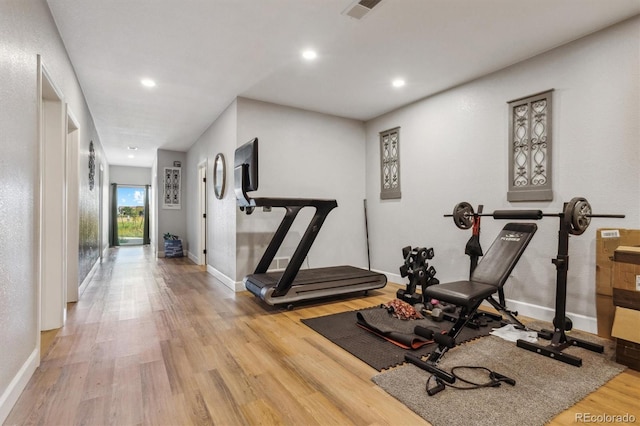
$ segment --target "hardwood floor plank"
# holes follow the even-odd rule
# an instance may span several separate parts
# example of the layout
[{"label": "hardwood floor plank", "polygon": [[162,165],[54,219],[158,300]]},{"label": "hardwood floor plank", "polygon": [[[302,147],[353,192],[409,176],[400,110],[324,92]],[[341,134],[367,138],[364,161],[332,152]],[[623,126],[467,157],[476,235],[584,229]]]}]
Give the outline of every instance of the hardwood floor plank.
[{"label": "hardwood floor plank", "polygon": [[[112,248],[77,303],[70,304],[66,326],[58,331],[35,373],[7,419],[5,425],[212,425],[314,425],[424,425],[428,423],[374,384],[370,378],[378,372],[303,324],[300,320],[374,306],[394,299],[397,286],[393,284],[367,295],[307,303],[290,311],[267,305],[246,292],[234,293],[199,266],[194,265],[187,259],[155,259],[147,247]],[[551,425],[575,424],[577,414],[586,413],[615,415],[628,413],[640,420],[640,373],[627,370],[552,420]]]},{"label": "hardwood floor plank", "polygon": [[141,364],[140,357],[136,355],[119,357],[115,361],[113,383],[111,391],[111,397],[109,413],[107,424],[118,425],[135,425],[143,423],[143,413],[141,409],[143,405],[142,392],[142,387]]}]

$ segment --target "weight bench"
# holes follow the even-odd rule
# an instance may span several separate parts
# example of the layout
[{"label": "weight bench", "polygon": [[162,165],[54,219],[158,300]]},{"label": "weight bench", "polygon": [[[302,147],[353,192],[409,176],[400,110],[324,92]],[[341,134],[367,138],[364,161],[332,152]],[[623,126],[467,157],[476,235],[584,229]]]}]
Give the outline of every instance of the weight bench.
[{"label": "weight bench", "polygon": [[475,315],[480,305],[484,300],[488,302],[502,314],[506,315],[523,329],[525,327],[503,306],[492,296],[501,290],[536,231],[538,226],[533,223],[510,223],[506,224],[474,270],[469,280],[444,283],[430,286],[425,288],[424,293],[425,300],[434,299],[461,307],[459,317],[447,334],[433,336],[438,345],[437,349],[433,351],[425,362],[410,354],[405,355],[406,360],[415,364],[450,383],[455,382],[455,377],[436,366],[441,357],[451,348],[455,346],[457,337],[462,330]]}]

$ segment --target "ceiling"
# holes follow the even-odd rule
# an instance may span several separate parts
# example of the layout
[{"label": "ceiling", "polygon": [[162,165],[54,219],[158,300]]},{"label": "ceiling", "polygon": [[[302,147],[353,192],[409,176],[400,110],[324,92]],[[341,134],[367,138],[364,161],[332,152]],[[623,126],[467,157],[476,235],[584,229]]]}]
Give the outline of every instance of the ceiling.
[{"label": "ceiling", "polygon": [[[237,96],[245,97],[365,121],[412,102],[508,66],[640,13],[640,0],[383,0],[360,20],[343,14],[354,4],[352,0],[47,0],[87,101],[109,164],[151,167],[156,149],[186,151]],[[301,58],[302,50],[313,47],[319,56],[312,62]],[[141,78],[152,78],[158,85],[150,89],[140,85]],[[390,84],[394,78],[404,78],[406,85],[397,89]]]}]

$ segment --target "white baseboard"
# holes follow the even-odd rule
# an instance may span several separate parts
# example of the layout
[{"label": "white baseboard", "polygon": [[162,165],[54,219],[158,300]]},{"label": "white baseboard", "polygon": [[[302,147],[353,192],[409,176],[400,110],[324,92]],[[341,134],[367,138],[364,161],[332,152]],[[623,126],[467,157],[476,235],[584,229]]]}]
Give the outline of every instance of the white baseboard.
[{"label": "white baseboard", "polygon": [[95,274],[100,263],[100,259],[98,258],[87,275],[83,280],[78,289],[79,298],[82,295],[86,288],[88,284],[92,279]]},{"label": "white baseboard", "polygon": [[[551,322],[553,321],[555,314],[555,310],[551,308],[540,306],[514,300],[507,299],[506,304],[509,310],[517,311],[519,315],[539,320]],[[573,324],[573,329],[579,330],[594,334],[597,334],[597,320],[596,318],[574,313],[568,312],[565,315],[570,318]]]},{"label": "white baseboard", "polygon": [[199,259],[196,255],[189,251],[187,253],[188,258],[197,265],[199,264]]},{"label": "white baseboard", "polygon": [[376,272],[385,275],[387,278],[388,282],[394,283],[402,285],[406,285],[406,284],[408,280],[405,278],[403,278],[399,275],[383,271],[377,270],[372,269],[373,272]]},{"label": "white baseboard", "polygon": [[213,267],[207,264],[207,272],[219,280],[227,287],[233,291],[236,292],[244,291],[244,286],[242,282],[237,282],[232,279],[224,274]]},{"label": "white baseboard", "polygon": [[3,424],[15,404],[30,380],[39,364],[39,349],[36,347],[11,381],[5,391],[0,397],[0,424]]},{"label": "white baseboard", "polygon": [[[515,311],[520,315],[538,320],[552,322],[555,315],[555,310],[547,307],[521,302],[516,300],[506,299],[508,309]],[[572,321],[574,329],[597,334],[597,319],[593,317],[589,317],[584,315],[567,312],[566,314]],[[407,279],[395,274],[381,271],[375,271],[386,275],[389,281],[403,285],[406,285]],[[485,306],[490,306],[487,302]]]}]

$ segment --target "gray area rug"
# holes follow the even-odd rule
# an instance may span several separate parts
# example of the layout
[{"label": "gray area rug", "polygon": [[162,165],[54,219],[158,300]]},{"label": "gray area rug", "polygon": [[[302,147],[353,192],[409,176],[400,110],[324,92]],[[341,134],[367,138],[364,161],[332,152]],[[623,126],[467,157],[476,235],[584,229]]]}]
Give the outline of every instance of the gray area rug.
[{"label": "gray area rug", "polygon": [[[561,412],[567,409],[623,371],[625,367],[612,361],[615,351],[614,342],[574,330],[571,334],[575,337],[601,344],[605,347],[605,354],[600,354],[576,347],[567,348],[564,352],[583,358],[583,367],[577,367],[519,348],[515,344],[493,336],[485,337],[456,347],[448,352],[438,365],[448,372],[455,366],[480,366],[485,367],[516,380],[515,387],[504,383],[500,387],[469,390],[460,390],[449,388],[433,396],[428,396],[425,388],[429,373],[411,364],[407,364],[377,375],[371,378],[376,384],[435,426],[476,425],[497,425],[506,426],[543,425]],[[482,378],[473,381],[487,382],[486,372]],[[547,341],[539,339],[539,343],[545,345]]]}]

